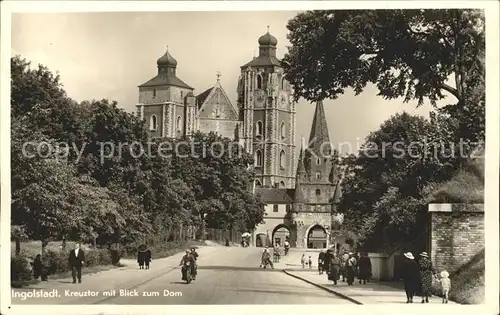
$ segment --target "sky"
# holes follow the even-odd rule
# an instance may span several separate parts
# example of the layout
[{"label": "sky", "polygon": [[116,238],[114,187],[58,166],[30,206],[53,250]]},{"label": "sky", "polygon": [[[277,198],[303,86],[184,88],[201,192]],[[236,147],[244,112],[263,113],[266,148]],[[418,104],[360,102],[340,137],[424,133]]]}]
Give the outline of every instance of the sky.
[{"label": "sky", "polygon": [[[236,89],[241,66],[251,60],[258,51],[258,38],[269,30],[278,40],[277,58],[282,58],[290,44],[286,38],[288,21],[298,13],[290,11],[244,12],[225,12],[208,11],[204,12],[149,12],[24,13],[12,14],[12,55],[20,55],[35,64],[41,63],[52,71],[60,74],[63,85],[69,96],[78,101],[105,98],[118,101],[119,106],[130,112],[135,111],[135,105],[138,101],[138,86],[157,74],[156,60],[163,55],[167,47],[172,56],[178,61],[177,76],[195,89],[195,95],[215,84],[217,71],[221,72],[221,83],[234,106],[236,106]],[[402,99],[387,101],[377,95],[377,89],[373,86],[368,86],[363,93],[357,96],[350,90],[336,100],[324,100],[324,104],[331,142],[344,152],[357,149],[369,133],[378,129],[381,124],[391,116],[402,111],[427,117],[432,107],[427,103],[417,109],[417,102],[403,103]],[[300,146],[301,137],[308,139],[315,105],[301,99],[297,105],[296,146]],[[445,105],[446,99],[439,102]]]}]

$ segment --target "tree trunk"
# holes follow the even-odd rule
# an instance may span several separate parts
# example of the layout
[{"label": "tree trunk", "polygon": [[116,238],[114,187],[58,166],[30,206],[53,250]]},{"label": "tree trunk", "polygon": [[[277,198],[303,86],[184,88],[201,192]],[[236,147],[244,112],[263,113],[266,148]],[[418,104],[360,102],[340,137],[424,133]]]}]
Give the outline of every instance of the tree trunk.
[{"label": "tree trunk", "polygon": [[64,235],[62,238],[61,248],[63,252],[64,251],[66,250],[66,239]]},{"label": "tree trunk", "polygon": [[15,254],[16,256],[20,255],[20,238],[15,238]]},{"label": "tree trunk", "polygon": [[43,239],[41,240],[42,246],[42,254],[41,252],[42,258],[46,253],[47,247],[49,242],[47,241],[49,240]]}]

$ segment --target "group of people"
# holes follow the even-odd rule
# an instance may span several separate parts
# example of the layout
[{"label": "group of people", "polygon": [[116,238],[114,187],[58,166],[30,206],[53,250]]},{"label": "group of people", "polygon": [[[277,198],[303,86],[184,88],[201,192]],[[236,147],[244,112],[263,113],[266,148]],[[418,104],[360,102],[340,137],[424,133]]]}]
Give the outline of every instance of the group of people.
[{"label": "group of people", "polygon": [[[78,283],[82,283],[82,269],[85,264],[85,256],[84,252],[80,247],[80,243],[75,243],[74,248],[69,254],[68,259],[68,265],[70,270],[71,270],[73,281],[72,283],[75,284],[78,279]],[[42,254],[37,254],[34,260],[31,264],[34,279],[36,280],[40,279],[43,281],[48,281],[48,274],[47,269],[42,259]]]},{"label": "group of people", "polygon": [[192,279],[193,280],[195,280],[197,275],[197,260],[199,256],[199,255],[196,251],[196,247],[194,247],[190,249],[192,250],[186,250],[185,254],[181,259],[179,266],[183,267],[182,271],[182,280],[187,280],[186,277],[185,268],[189,262]]},{"label": "group of people", "polygon": [[401,278],[403,279],[404,283],[407,300],[407,303],[413,303],[413,297],[420,292],[422,297],[421,303],[429,303],[429,298],[431,295],[433,278],[440,284],[442,293],[442,303],[448,303],[448,298],[451,287],[451,281],[449,278],[449,273],[444,269],[440,274],[440,278],[437,277],[436,272],[426,252],[420,253],[418,261],[410,251],[404,254],[405,259],[403,265]]},{"label": "group of people", "polygon": [[[326,273],[329,280],[333,281],[335,285],[342,279],[342,282],[347,282],[348,285],[353,285],[355,277],[357,277],[360,283],[366,284],[372,275],[372,267],[370,259],[366,253],[356,254],[346,251],[339,257],[332,247],[326,251],[321,251],[318,256],[318,270],[319,274]],[[311,261],[310,256],[308,261]]]},{"label": "group of people", "polygon": [[139,269],[146,269],[146,270],[150,268],[150,264],[152,260],[152,257],[151,252],[148,248],[147,250],[139,250],[138,253],[137,257],[137,261],[139,265]]}]

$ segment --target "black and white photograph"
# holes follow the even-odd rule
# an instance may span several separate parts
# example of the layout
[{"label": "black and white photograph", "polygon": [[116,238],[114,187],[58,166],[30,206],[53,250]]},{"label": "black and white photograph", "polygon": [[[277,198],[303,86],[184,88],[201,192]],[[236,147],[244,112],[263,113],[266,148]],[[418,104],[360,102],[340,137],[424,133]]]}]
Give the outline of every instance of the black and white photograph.
[{"label": "black and white photograph", "polygon": [[399,312],[451,311],[466,305],[483,305],[490,314],[498,313],[498,128],[498,2],[492,1],[470,2],[468,7],[403,6],[402,1],[356,5],[355,1],[318,7],[275,1],[271,10],[261,2],[232,10],[228,0],[208,8],[192,2],[186,10],[155,9],[152,3],[134,11],[108,0],[108,10],[84,10],[84,5],[62,1],[64,9],[21,10],[10,1],[2,3],[2,59],[2,98],[3,103],[2,126],[2,162],[2,292],[2,315],[29,306],[46,310],[63,305],[105,307],[163,306],[163,313],[176,305],[334,305],[338,307],[367,305],[399,307]]}]

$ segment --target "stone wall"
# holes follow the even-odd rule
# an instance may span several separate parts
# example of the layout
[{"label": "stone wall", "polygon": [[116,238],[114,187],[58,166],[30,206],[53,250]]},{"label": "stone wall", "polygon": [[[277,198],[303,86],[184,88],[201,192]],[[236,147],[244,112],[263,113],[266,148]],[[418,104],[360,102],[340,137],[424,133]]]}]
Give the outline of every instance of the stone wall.
[{"label": "stone wall", "polygon": [[467,263],[477,254],[485,249],[484,224],[484,204],[429,204],[430,226],[430,255],[436,271],[446,270],[452,273]]}]

